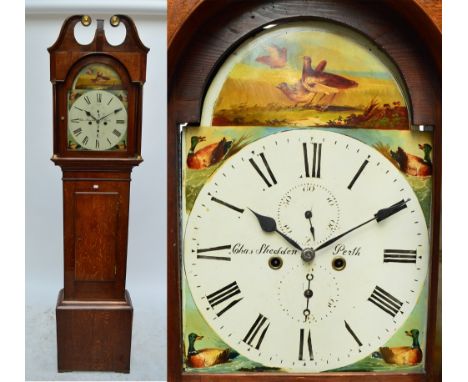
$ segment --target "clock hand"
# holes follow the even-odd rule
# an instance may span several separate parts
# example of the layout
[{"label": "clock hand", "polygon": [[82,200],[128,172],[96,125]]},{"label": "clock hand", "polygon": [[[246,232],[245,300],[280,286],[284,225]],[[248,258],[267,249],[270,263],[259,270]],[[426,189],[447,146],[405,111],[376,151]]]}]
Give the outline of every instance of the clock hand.
[{"label": "clock hand", "polygon": [[117,108],[119,109],[115,109],[113,112],[109,113],[106,115],[98,119],[97,122],[98,122],[112,114],[115,114],[122,110],[122,108]]},{"label": "clock hand", "polygon": [[76,106],[73,106],[77,109],[86,113],[87,116],[92,118],[93,119],[97,122],[99,122],[99,120],[94,117],[90,112],[80,108]]},{"label": "clock hand", "polygon": [[294,247],[299,250],[302,251],[302,249],[299,244],[277,229],[276,223],[274,219],[270,217],[261,215],[255,212],[251,209],[249,207],[249,209],[257,218],[263,231],[268,232],[275,232],[279,234],[281,236],[289,243]]},{"label": "clock hand", "polygon": [[305,218],[309,220],[310,227],[310,231],[312,235],[314,242],[315,240],[315,232],[314,228],[312,224],[311,217],[312,219],[312,212],[311,210],[307,210],[305,213]]},{"label": "clock hand", "polygon": [[306,307],[303,311],[303,314],[305,318],[304,322],[306,322],[309,318],[310,314],[309,303],[310,298],[313,296],[313,292],[310,287],[311,280],[313,279],[313,275],[309,273],[306,276],[307,281],[308,279],[308,286],[306,290],[304,292],[304,297],[306,297]]},{"label": "clock hand", "polygon": [[359,228],[375,220],[378,222],[382,221],[396,213],[407,207],[407,203],[410,199],[402,200],[396,203],[389,207],[378,210],[374,217],[358,225],[331,239],[326,241],[316,248],[315,247],[315,251],[322,249],[330,245],[346,235]]}]

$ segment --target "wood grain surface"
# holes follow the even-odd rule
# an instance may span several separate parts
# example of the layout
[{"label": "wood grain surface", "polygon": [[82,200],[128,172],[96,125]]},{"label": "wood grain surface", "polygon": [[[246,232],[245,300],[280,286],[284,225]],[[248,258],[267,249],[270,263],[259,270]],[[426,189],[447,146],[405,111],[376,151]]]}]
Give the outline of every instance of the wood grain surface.
[{"label": "wood grain surface", "polygon": [[[211,0],[168,0],[167,21],[167,32],[168,46],[170,45],[174,36],[191,13],[203,2],[209,1]],[[415,0],[424,10],[437,26],[440,31],[442,31],[442,0]]]},{"label": "wood grain surface", "polygon": [[429,16],[437,26],[440,31],[442,31],[442,0],[416,0],[417,4],[418,2],[424,10]]},{"label": "wood grain surface", "polygon": [[116,265],[117,234],[119,211],[119,194],[116,192],[94,192],[75,192],[75,279],[78,281],[113,281],[115,276]]},{"label": "wood grain surface", "polygon": [[109,370],[126,373],[130,372],[130,356],[133,313],[133,307],[128,291],[123,302],[65,302],[62,289],[59,294],[56,310],[57,324],[57,342],[58,372],[90,370],[95,371],[105,371]]}]

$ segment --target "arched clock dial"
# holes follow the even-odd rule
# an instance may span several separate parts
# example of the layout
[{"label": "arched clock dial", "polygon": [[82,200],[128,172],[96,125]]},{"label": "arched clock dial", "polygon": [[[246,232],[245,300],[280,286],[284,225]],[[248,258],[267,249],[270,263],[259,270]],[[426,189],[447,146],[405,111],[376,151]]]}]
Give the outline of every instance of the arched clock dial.
[{"label": "arched clock dial", "polygon": [[68,127],[70,134],[76,142],[76,143],[89,150],[101,151],[110,149],[120,142],[125,136],[127,129],[127,112],[125,107],[121,100],[114,94],[110,92],[102,90],[91,90],[81,95],[70,107],[68,114]]},{"label": "arched clock dial", "polygon": [[200,191],[189,217],[184,238],[184,267],[190,290],[200,312],[216,333],[230,346],[246,357],[261,364],[297,372],[319,372],[351,364],[367,356],[384,344],[403,324],[415,305],[425,280],[428,262],[428,235],[424,216],[415,194],[397,168],[375,149],[345,135],[312,129],[302,129],[277,133],[255,141],[226,160]]}]

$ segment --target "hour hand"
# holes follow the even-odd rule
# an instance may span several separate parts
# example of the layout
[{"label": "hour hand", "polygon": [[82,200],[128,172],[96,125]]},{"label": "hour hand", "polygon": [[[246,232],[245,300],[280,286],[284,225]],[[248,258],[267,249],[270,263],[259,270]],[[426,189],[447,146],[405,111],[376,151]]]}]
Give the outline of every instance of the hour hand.
[{"label": "hour hand", "polygon": [[256,212],[249,208],[252,213],[256,216],[263,231],[270,233],[271,232],[275,232],[279,234],[281,236],[290,244],[297,249],[301,251],[302,251],[302,249],[299,244],[277,229],[276,221],[273,218],[256,213]]},{"label": "hour hand", "polygon": [[99,122],[97,118],[96,118],[88,111],[80,108],[76,106],[75,107],[75,108],[81,111],[85,112],[85,114],[89,117],[90,117],[96,121],[97,122]]}]

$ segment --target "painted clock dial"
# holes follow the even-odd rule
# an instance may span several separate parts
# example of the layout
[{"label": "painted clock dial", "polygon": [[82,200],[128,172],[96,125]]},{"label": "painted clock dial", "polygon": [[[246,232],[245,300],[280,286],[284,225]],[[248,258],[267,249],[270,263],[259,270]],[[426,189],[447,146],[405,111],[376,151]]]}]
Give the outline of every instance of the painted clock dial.
[{"label": "painted clock dial", "polygon": [[264,365],[297,372],[320,372],[351,364],[367,356],[384,344],[403,324],[415,306],[426,277],[429,252],[428,236],[424,215],[413,190],[395,166],[375,149],[345,135],[313,129],[302,129],[276,133],[253,142],[226,160],[201,189],[190,214],[184,238],[184,268],[192,296],[201,314],[223,341],[246,357]]},{"label": "painted clock dial", "polygon": [[69,134],[72,136],[76,143],[86,149],[100,151],[110,149],[119,143],[126,134],[127,128],[127,112],[125,107],[121,100],[113,93],[103,90],[92,90],[84,93],[71,104],[68,114],[68,124]]}]

